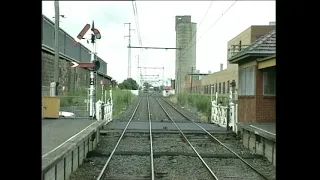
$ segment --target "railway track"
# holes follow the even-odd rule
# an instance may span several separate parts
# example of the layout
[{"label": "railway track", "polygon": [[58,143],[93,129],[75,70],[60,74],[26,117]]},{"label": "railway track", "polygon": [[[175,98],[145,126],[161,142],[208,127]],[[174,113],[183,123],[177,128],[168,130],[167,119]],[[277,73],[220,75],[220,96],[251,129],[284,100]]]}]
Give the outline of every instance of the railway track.
[{"label": "railway track", "polygon": [[168,113],[163,106],[159,101],[158,99],[157,101],[161,107],[162,109],[168,117],[176,127],[179,131],[183,138],[189,145],[197,156],[201,161],[206,168],[209,172],[212,177],[216,180],[218,180],[218,178],[213,172],[211,169],[203,159],[196,149],[195,149],[186,136],[181,130],[180,128],[173,119]]},{"label": "railway track", "polygon": [[[89,176],[75,179],[80,180],[93,178],[97,180],[111,179],[115,180],[126,179],[147,180],[163,179],[161,180],[178,179],[217,179],[221,180],[240,179],[252,180],[259,179],[269,179],[242,158],[250,159],[260,158],[249,154],[242,154],[240,149],[234,148],[228,140],[223,139],[224,135],[218,135],[218,137],[231,146],[233,150],[219,140],[219,139],[208,132],[199,124],[185,115],[170,103],[163,98],[154,96],[148,96],[144,95],[139,98],[131,116],[122,132],[116,133],[105,136],[100,147],[95,150],[98,154],[91,156],[96,165],[91,165],[92,169]],[[178,130],[176,134],[157,134],[152,132],[152,122],[162,120],[173,123]],[[132,121],[144,121],[143,124],[148,123],[149,132],[139,133],[126,132]],[[186,123],[176,123],[176,122],[188,121],[192,123],[205,133],[199,134],[190,134],[184,133],[179,126]],[[93,174],[99,174],[98,176]]]},{"label": "railway track", "polygon": [[206,132],[209,137],[213,140],[218,143],[225,148],[239,159],[245,164],[258,174],[261,178],[268,180],[268,177],[267,177],[262,173],[255,168],[246,161],[238,154],[232,150],[230,148],[220,141],[214,136],[203,128],[202,126],[195,122],[191,119],[186,116],[174,106],[169,102],[163,98],[158,98],[157,101],[160,105],[162,107],[163,111],[165,111],[168,117],[175,125],[179,130],[181,134],[191,147],[201,160],[203,164],[214,178],[217,180],[218,180],[218,178],[212,171],[205,161],[203,159],[192,145],[185,135],[183,133],[179,127],[171,117],[165,109],[158,99],[160,99],[168,105],[173,109],[179,114],[187,120],[191,121],[201,129]]},{"label": "railway track", "polygon": [[[153,153],[153,144],[152,139],[153,141],[152,132],[151,117],[150,108],[149,97],[147,96],[143,96],[145,97],[141,97],[132,115],[124,129],[118,141],[110,155],[108,159],[100,173],[96,180],[98,180],[102,179],[106,174],[106,170],[111,160],[119,145],[125,134],[128,127],[133,120],[137,120],[136,116],[138,108],[141,107],[143,108],[143,106],[140,106],[142,99],[146,99],[147,107],[147,117],[149,124],[149,131],[150,157],[150,177],[151,178],[147,177],[144,178],[149,179],[154,180],[155,178],[154,170]],[[143,112],[145,111],[139,111],[139,113]]]}]

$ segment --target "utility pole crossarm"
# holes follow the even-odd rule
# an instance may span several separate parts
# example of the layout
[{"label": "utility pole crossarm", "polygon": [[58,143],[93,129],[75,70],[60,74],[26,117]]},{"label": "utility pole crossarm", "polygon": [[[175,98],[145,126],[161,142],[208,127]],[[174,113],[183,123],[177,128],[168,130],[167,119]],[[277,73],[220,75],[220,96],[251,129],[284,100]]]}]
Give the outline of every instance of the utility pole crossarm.
[{"label": "utility pole crossarm", "polygon": [[164,67],[139,67],[137,68],[148,69],[164,69]]},{"label": "utility pole crossarm", "polygon": [[132,46],[128,46],[128,48],[136,48],[151,49],[166,49],[164,50],[172,49],[176,49],[180,50],[183,48],[177,48],[163,47],[142,47]]}]

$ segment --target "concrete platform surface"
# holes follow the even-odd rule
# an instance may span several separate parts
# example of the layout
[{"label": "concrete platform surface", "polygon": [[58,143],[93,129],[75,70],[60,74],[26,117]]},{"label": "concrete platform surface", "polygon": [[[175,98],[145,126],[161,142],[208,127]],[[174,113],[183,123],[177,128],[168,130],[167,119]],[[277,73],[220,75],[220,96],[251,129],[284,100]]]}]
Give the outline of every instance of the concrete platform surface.
[{"label": "concrete platform surface", "polygon": [[77,119],[68,119],[62,118],[64,119],[46,120],[48,119],[42,120],[42,154],[43,156],[56,148],[67,140],[74,136],[78,133],[95,122],[95,120]]},{"label": "concrete platform surface", "polygon": [[243,123],[241,122],[236,124],[241,128],[245,129],[249,131],[273,141],[276,142],[276,123]]},{"label": "concrete platform surface", "polygon": [[[159,131],[166,130],[166,131],[177,130],[176,126],[173,123],[169,122],[163,122],[155,121],[157,122],[152,122],[152,130],[156,131],[159,130]],[[176,123],[182,131],[204,131],[192,122],[184,122],[180,123],[178,122]],[[118,121],[113,121],[104,126],[105,131],[106,130],[123,130],[128,122]],[[149,122],[131,122],[129,125],[127,130],[141,130],[141,131],[150,129],[149,128]],[[214,124],[204,123],[197,123],[201,126],[208,131],[212,132],[216,131],[217,132],[223,131],[223,132],[227,130]]]}]

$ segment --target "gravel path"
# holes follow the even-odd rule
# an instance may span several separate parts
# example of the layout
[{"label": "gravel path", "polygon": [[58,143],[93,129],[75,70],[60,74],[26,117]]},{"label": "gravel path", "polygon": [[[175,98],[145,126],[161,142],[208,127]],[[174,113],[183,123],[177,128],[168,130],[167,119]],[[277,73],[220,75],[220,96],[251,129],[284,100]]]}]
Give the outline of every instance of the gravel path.
[{"label": "gravel path", "polygon": [[240,160],[238,159],[228,159],[208,158],[204,158],[204,160],[220,180],[240,180],[238,179],[247,180],[258,180],[262,179],[257,173],[252,170],[247,166]]},{"label": "gravel path", "polygon": [[148,156],[119,156],[115,155],[110,162],[106,171],[106,175],[103,180],[109,180],[113,179],[124,180],[135,179],[140,180],[144,179],[149,180],[150,178],[151,171],[150,166],[150,157]]},{"label": "gravel path", "polygon": [[171,120],[170,120],[162,109],[158,102],[156,101],[156,97],[150,97],[149,100],[150,105],[153,105],[151,106],[150,106],[151,116],[151,120],[154,121],[159,121],[163,120],[163,122],[171,122]]},{"label": "gravel path", "polygon": [[115,118],[112,120],[118,121],[116,120],[121,120],[128,121],[132,115],[132,114],[138,103],[140,99],[141,98],[143,97],[138,96],[129,106],[129,107],[118,115],[119,116]]},{"label": "gravel path", "polygon": [[[166,110],[170,117],[176,122],[191,122],[189,121],[183,116],[177,112],[169,105],[162,99],[161,98],[157,98],[157,99],[165,110]],[[156,103],[156,101],[157,100],[153,99],[154,103]],[[162,111],[162,108],[161,109]]]},{"label": "gravel path", "polygon": [[178,103],[176,104],[171,102],[168,98],[164,98],[165,100],[175,107],[181,112],[185,115],[190,118],[196,122],[201,122],[199,118],[199,116],[197,112],[193,112],[197,109],[193,108],[189,110],[184,107],[180,106],[180,104]]},{"label": "gravel path", "polygon": [[206,168],[203,165],[199,158],[195,157],[175,156],[176,157],[163,156],[162,157],[154,159],[155,171],[156,175],[157,173],[156,179],[167,180],[211,180],[213,179]]},{"label": "gravel path", "polygon": [[[146,121],[147,123],[148,119],[148,115],[147,102],[147,97],[140,97],[142,98],[140,102],[139,106],[134,116],[133,117],[132,121]],[[131,117],[128,117],[128,121],[130,118]],[[136,103],[135,105],[137,105]],[[133,114],[133,111],[132,112]]]}]

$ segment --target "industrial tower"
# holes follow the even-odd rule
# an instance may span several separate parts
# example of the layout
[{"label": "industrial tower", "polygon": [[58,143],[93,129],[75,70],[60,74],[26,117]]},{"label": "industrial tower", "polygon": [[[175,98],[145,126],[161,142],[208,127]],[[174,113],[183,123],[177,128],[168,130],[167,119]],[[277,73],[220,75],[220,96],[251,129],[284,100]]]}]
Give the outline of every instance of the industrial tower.
[{"label": "industrial tower", "polygon": [[176,93],[182,92],[184,90],[185,82],[185,75],[191,72],[196,66],[196,32],[197,24],[192,22],[191,21],[191,17],[190,15],[187,15],[183,16],[176,16],[175,19],[176,42],[176,47],[178,48],[182,48],[182,50],[176,50],[175,77],[175,85]]}]

